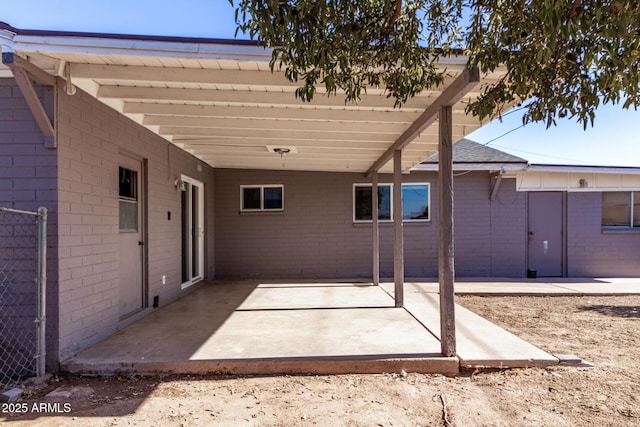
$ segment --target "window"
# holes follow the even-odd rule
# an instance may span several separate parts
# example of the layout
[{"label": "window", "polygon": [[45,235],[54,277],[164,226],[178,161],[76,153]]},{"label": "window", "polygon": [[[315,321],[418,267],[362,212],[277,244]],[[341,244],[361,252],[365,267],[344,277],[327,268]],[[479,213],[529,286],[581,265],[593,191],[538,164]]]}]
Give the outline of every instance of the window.
[{"label": "window", "polygon": [[[354,185],[354,221],[372,221],[372,185]],[[391,221],[391,185],[387,184],[382,184],[378,186],[378,219],[381,221]]]},{"label": "window", "polygon": [[[429,183],[408,183],[402,185],[403,213],[403,221],[427,221],[430,219],[429,212]],[[354,184],[354,222],[370,222],[372,219],[372,188],[371,184]],[[378,219],[381,221],[392,221],[393,217],[392,208],[393,204],[392,199],[392,184],[378,184]]]},{"label": "window", "polygon": [[283,194],[283,185],[242,185],[240,199],[241,207],[241,211],[280,211],[284,209]]},{"label": "window", "polygon": [[619,227],[636,228],[640,227],[640,192],[604,192],[602,195],[602,227]]},{"label": "window", "polygon": [[119,167],[119,227],[120,231],[131,232],[138,232],[138,187],[137,172],[123,167]]},{"label": "window", "polygon": [[429,184],[402,184],[402,191],[403,213],[403,220],[429,220]]}]

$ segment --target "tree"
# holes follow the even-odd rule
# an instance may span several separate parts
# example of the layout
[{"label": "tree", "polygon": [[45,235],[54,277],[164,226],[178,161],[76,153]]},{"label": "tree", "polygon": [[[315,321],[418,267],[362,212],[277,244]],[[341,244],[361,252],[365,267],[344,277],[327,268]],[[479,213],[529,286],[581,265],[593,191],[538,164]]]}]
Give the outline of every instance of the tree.
[{"label": "tree", "polygon": [[305,101],[310,101],[321,84],[330,95],[344,90],[347,102],[356,102],[367,87],[381,87],[400,105],[420,91],[441,85],[448,71],[438,68],[438,60],[453,55],[466,55],[469,67],[479,66],[481,73],[504,69],[504,75],[497,83],[482,86],[481,96],[467,105],[467,112],[482,118],[498,116],[509,106],[529,100],[526,105],[525,121],[546,121],[548,126],[554,123],[556,117],[573,116],[585,126],[594,121],[594,110],[600,102],[623,103],[624,108],[639,107],[640,19],[640,1],[587,0],[286,0],[228,0],[236,7],[238,29],[272,50],[271,68],[284,67],[286,77],[291,81],[301,83],[295,94]]}]

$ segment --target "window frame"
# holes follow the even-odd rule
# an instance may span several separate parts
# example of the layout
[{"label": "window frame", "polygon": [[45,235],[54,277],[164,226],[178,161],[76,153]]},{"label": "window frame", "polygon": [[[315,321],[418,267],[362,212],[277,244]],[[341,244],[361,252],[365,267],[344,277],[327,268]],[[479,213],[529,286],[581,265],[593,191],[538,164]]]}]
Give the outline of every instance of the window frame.
[{"label": "window frame", "polygon": [[[131,192],[131,195],[123,195],[123,189],[127,190],[127,187],[124,187],[120,181],[119,183],[118,195],[119,205],[119,233],[138,233],[140,225],[140,211],[141,206],[139,198],[139,177],[138,171],[124,166],[119,166],[119,181],[123,179],[125,173],[130,172],[130,182],[128,190]],[[133,228],[125,226],[123,222],[123,206],[132,206],[134,209],[133,215],[135,220],[135,224]]]},{"label": "window frame", "polygon": [[[253,185],[249,184],[240,185],[240,212],[280,212],[284,211],[285,206],[284,189],[284,184],[257,184]],[[281,191],[281,198],[282,204],[281,208],[265,208],[265,199],[264,197],[265,189],[271,189],[274,188],[279,188]],[[260,189],[260,208],[254,208],[248,209],[244,208],[244,189]]]},{"label": "window frame", "polygon": [[[372,183],[354,183],[352,191],[352,219],[353,223],[357,224],[361,224],[372,223],[372,219],[362,219],[360,220],[356,218],[356,191],[357,187],[367,187],[372,188]],[[390,202],[390,219],[377,219],[381,223],[393,223],[393,185],[390,183],[379,183],[377,188],[384,187],[388,187],[390,196],[389,198]]]},{"label": "window frame", "polygon": [[[406,219],[405,220],[403,216],[403,222],[417,223],[422,222],[431,222],[431,192],[430,183],[426,182],[412,182],[408,183],[403,183],[402,185],[403,187],[408,186],[427,186],[427,204],[428,214],[426,219],[421,218],[413,219]],[[406,205],[403,200],[403,211]],[[403,214],[404,216],[404,211]]]},{"label": "window frame", "polygon": [[[183,290],[203,280],[205,275],[205,241],[206,237],[205,220],[205,184],[198,180],[185,175],[181,175],[181,181],[186,184],[185,189],[180,192],[187,195],[185,202],[189,214],[186,218],[182,217],[181,222],[187,220],[181,224],[181,235],[180,242],[186,252],[181,251],[181,281],[187,279],[181,285],[181,289]],[[193,197],[193,187],[197,188],[195,200]],[[185,208],[181,199],[181,211]],[[185,261],[187,264],[187,271],[185,271]],[[186,226],[189,231],[185,233],[185,227]],[[185,273],[190,277],[184,277]]]},{"label": "window frame", "polygon": [[[640,221],[634,222],[635,209],[636,199],[636,192],[640,198],[640,191],[627,190],[629,191],[619,191],[601,192],[601,226],[602,230],[631,230],[640,231]],[[625,225],[606,225],[602,224],[603,219],[604,215],[604,195],[608,193],[622,193],[628,195],[629,205],[629,224]]]},{"label": "window frame", "polygon": [[[431,182],[407,182],[402,184],[403,187],[408,186],[427,186],[427,196],[428,218],[424,219],[402,219],[403,223],[431,223]],[[372,219],[356,219],[356,188],[361,187],[372,187],[372,183],[354,183],[352,191],[352,220],[354,224],[365,224],[372,223]],[[394,223],[394,211],[393,207],[394,199],[393,183],[379,183],[377,187],[389,187],[390,197],[390,219],[379,219],[378,223]]]}]

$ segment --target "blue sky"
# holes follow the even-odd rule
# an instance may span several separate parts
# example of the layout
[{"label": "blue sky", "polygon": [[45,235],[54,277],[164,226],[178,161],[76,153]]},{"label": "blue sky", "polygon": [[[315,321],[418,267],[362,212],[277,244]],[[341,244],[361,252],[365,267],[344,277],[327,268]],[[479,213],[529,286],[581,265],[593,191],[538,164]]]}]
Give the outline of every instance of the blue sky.
[{"label": "blue sky", "polygon": [[[233,38],[235,32],[234,9],[226,0],[15,0],[5,0],[0,12],[0,20],[18,28],[151,35],[224,38]],[[517,112],[505,115],[502,122],[496,121],[469,135],[470,139],[524,158],[532,162],[548,164],[584,164],[589,165],[640,166],[640,112],[623,110],[620,106],[604,106],[597,111],[595,127],[584,130],[581,124],[567,119],[558,119],[558,126],[547,129],[544,124],[533,123],[521,128],[521,114]]]},{"label": "blue sky", "polygon": [[49,0],[4,0],[0,13],[0,20],[18,28],[50,30],[60,30],[111,33],[197,37],[233,38],[236,27],[234,21],[234,9],[227,0]]},{"label": "blue sky", "polygon": [[530,123],[522,128],[522,111],[517,111],[503,116],[502,122],[496,120],[469,135],[469,139],[512,154],[538,164],[558,164],[612,166],[633,166],[640,167],[640,111],[626,110],[619,105],[606,105],[598,108],[594,126],[589,126],[584,130],[583,125],[572,119],[557,119],[557,125],[547,129],[545,123]]}]

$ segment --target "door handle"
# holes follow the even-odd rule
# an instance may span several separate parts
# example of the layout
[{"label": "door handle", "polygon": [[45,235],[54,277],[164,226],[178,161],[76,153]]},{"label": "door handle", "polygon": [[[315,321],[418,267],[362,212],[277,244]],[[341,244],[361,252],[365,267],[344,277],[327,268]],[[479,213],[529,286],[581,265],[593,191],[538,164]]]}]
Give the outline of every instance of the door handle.
[{"label": "door handle", "polygon": [[139,241],[138,244],[140,246],[144,246],[144,242],[143,241]]}]

